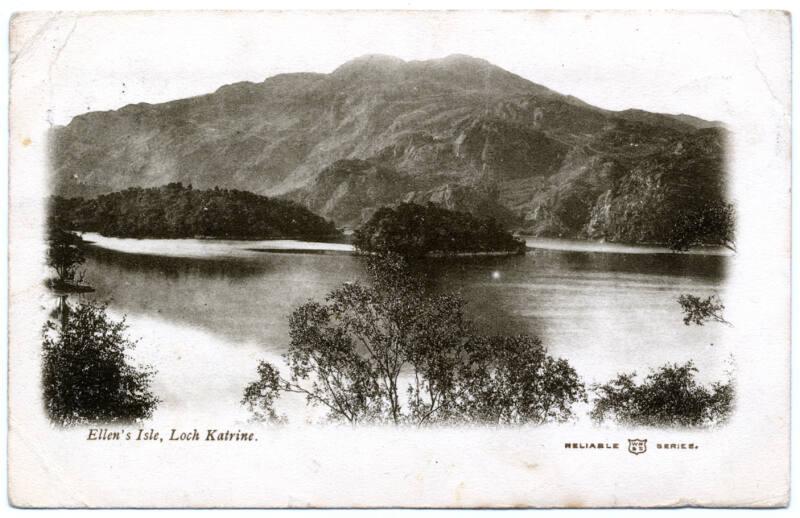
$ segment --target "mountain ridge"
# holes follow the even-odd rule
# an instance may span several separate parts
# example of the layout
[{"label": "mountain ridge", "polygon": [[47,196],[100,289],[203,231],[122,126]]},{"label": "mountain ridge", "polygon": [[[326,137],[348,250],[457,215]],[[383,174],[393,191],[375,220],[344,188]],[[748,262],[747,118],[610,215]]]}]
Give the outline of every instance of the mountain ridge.
[{"label": "mountain ridge", "polygon": [[329,74],[299,73],[273,75],[260,83],[240,82],[221,86],[214,93],[157,104],[137,103],[113,111],[84,113],[51,133],[51,158],[56,194],[71,196],[99,194],[134,186],[147,187],[173,182],[191,183],[200,188],[223,187],[287,197],[344,226],[357,226],[382,205],[405,201],[434,202],[447,208],[493,214],[510,227],[538,235],[604,238],[611,240],[658,240],[659,230],[640,230],[653,222],[619,220],[644,217],[622,190],[635,188],[661,218],[725,199],[724,149],[727,132],[720,123],[686,115],[659,114],[633,109],[610,112],[530,81],[479,58],[456,54],[436,60],[409,61],[382,55],[366,55],[343,64]]}]

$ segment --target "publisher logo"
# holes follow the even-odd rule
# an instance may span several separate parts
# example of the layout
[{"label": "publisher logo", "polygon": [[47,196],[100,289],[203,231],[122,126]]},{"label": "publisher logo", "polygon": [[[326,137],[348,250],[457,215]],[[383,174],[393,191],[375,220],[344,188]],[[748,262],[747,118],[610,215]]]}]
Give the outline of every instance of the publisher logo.
[{"label": "publisher logo", "polygon": [[629,444],[628,447],[628,451],[634,455],[638,455],[647,452],[647,439],[628,439]]}]

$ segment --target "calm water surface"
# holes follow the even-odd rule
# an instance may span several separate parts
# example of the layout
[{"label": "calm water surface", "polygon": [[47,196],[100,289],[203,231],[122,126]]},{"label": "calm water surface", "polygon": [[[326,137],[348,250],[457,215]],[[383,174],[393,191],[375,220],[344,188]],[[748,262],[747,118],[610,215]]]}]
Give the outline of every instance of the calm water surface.
[{"label": "calm water surface", "polygon": [[[663,363],[695,360],[704,379],[718,379],[728,367],[728,353],[724,345],[725,325],[684,326],[676,299],[682,293],[723,295],[725,269],[734,258],[715,255],[628,254],[535,249],[524,256],[467,258],[431,260],[426,268],[442,291],[459,291],[467,301],[470,315],[486,333],[529,333],[540,336],[553,354],[568,359],[588,382],[602,381],[622,371],[644,372]],[[366,278],[358,257],[338,254],[266,253],[224,253],[219,242],[198,243],[191,254],[172,254],[155,240],[132,241],[124,252],[92,246],[86,263],[87,281],[98,290],[92,296],[108,302],[115,313],[128,315],[131,336],[145,336],[148,342],[161,342],[144,346],[144,357],[165,373],[159,383],[167,408],[202,408],[212,415],[216,405],[237,405],[244,384],[254,377],[257,358],[275,359],[288,346],[287,317],[295,307],[310,299],[319,299],[342,282]],[[189,369],[198,382],[211,377],[223,377],[205,391],[182,379],[182,389],[169,377]],[[204,245],[215,251],[203,256]]]}]

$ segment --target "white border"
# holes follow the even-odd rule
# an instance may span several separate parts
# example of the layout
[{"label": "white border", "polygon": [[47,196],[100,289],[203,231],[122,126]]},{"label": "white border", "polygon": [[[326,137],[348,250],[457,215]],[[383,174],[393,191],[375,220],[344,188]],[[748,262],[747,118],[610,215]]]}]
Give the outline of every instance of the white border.
[{"label": "white border", "polygon": [[[11,13],[17,10],[78,10],[203,9],[223,8],[228,9],[263,9],[268,6],[263,2],[234,0],[226,2],[160,0],[154,1],[130,1],[113,4],[96,0],[76,1],[12,0],[2,4],[6,22]],[[594,9],[599,7],[598,3],[584,1],[534,2],[496,0],[490,3],[471,1],[427,1],[381,2],[380,8],[407,9],[428,9],[432,7],[443,9],[514,9],[527,8],[575,9],[579,8]],[[623,9],[641,9],[646,7],[656,9],[729,10],[734,9],[781,9],[797,13],[790,2],[772,1],[757,2],[735,1],[722,2],[693,1],[649,2],[645,5],[640,1],[602,1],[602,8]],[[296,0],[271,2],[268,8],[285,9],[328,9],[334,5],[321,1]],[[2,245],[7,252],[8,221],[7,217],[8,183],[1,182],[2,204],[0,231],[2,235]],[[792,215],[793,258],[797,257],[800,235],[800,216],[794,208]],[[376,7],[376,1],[337,1],[334,7],[350,9],[367,9]],[[4,163],[7,163],[8,138],[7,117],[2,118],[4,144],[1,151]],[[1,284],[3,301],[7,303],[7,261],[2,262],[3,274]],[[700,510],[685,509],[667,512],[719,514],[723,510]],[[591,513],[602,516],[641,511],[599,510]],[[792,317],[793,336],[799,318],[797,309],[793,306]],[[793,372],[798,372],[800,363],[796,353],[792,359]],[[792,298],[800,294],[800,289],[793,277]],[[8,36],[8,24],[3,23],[3,41],[7,46]],[[797,467],[798,448],[792,448],[793,467]],[[76,513],[81,514],[86,511],[59,511],[47,510],[36,513],[65,512],[70,515]],[[792,509],[797,511],[798,505],[792,505],[789,509],[770,511],[782,515]],[[792,414],[793,422],[797,422],[798,414],[797,405],[793,405]],[[793,494],[797,497],[798,482],[795,476],[792,484]],[[800,142],[797,131],[793,131],[792,142],[795,146]],[[798,392],[797,383],[793,381],[793,399],[797,401]],[[7,357],[7,342],[4,332],[3,345],[3,358]],[[795,164],[793,160],[793,187],[797,190]],[[0,389],[0,395],[5,401],[6,387],[4,383]],[[383,516],[397,515],[399,511],[382,511]],[[7,426],[3,426],[0,435],[5,443]],[[7,313],[3,312],[1,319],[7,330]],[[792,25],[793,40],[797,42],[797,29]],[[793,107],[793,120],[797,120],[797,107]],[[1,88],[7,93],[8,77]],[[793,84],[793,98],[799,86]],[[1,483],[6,488],[4,470]],[[12,512],[22,512],[17,509],[6,509]],[[337,514],[349,511],[330,511]],[[795,193],[792,201],[798,201]],[[276,511],[280,513],[298,511]],[[549,511],[558,513],[570,511]],[[122,510],[114,512],[131,512]],[[793,259],[793,270],[796,265]],[[177,511],[182,514],[188,511]]]}]

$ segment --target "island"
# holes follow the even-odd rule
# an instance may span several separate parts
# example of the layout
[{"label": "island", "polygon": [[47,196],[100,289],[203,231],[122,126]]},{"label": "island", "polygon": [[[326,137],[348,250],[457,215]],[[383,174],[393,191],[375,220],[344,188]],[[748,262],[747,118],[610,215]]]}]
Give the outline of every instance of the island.
[{"label": "island", "polygon": [[111,237],[144,238],[205,238],[254,240],[277,239],[323,240],[338,237],[339,233],[334,223],[319,216],[297,203],[289,200],[259,195],[241,190],[216,188],[203,190],[176,181],[160,187],[144,188],[135,187],[102,195],[92,199],[51,197],[50,228],[94,232]]},{"label": "island", "polygon": [[395,206],[385,206],[377,210],[370,219],[355,231],[353,237],[353,244],[356,250],[363,253],[393,253],[412,258],[435,256],[498,254],[499,255],[524,254],[526,250],[525,242],[515,237],[492,218],[480,218],[469,213],[450,210],[430,203],[423,205],[412,203],[401,203]]}]

